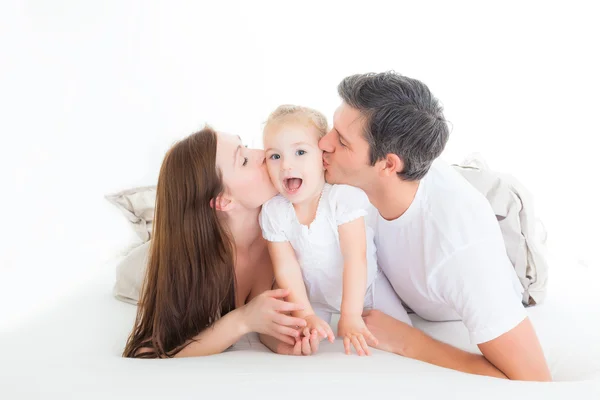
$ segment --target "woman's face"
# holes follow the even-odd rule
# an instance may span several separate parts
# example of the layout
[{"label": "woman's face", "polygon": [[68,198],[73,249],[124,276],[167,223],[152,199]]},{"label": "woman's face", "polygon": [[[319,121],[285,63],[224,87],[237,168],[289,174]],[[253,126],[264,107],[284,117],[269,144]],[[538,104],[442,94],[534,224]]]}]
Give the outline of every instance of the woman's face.
[{"label": "woman's face", "polygon": [[267,171],[264,150],[248,149],[243,145],[239,136],[222,133],[218,133],[216,161],[217,166],[221,171],[228,195],[237,203],[248,209],[258,208],[268,200],[278,193],[272,184]]}]

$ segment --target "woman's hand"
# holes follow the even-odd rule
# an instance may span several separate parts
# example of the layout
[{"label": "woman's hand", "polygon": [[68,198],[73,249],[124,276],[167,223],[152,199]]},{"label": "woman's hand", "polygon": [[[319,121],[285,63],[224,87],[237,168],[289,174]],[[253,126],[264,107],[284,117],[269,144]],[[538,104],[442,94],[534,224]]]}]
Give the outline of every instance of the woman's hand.
[{"label": "woman's hand", "polygon": [[294,317],[284,314],[290,312],[303,310],[303,306],[281,300],[290,294],[288,289],[277,289],[275,290],[268,290],[257,296],[244,306],[240,308],[242,319],[243,328],[245,333],[254,332],[271,336],[279,340],[292,346],[298,345],[295,340],[301,336],[298,328],[303,328],[307,324],[305,319]]},{"label": "woman's hand", "polygon": [[309,336],[302,336],[301,338],[297,338],[295,344],[291,345],[284,343],[279,342],[278,347],[277,345],[276,353],[285,355],[304,356],[312,355],[317,353],[319,348],[320,339],[317,331],[313,330]]},{"label": "woman's hand", "polygon": [[367,327],[361,315],[344,315],[342,314],[338,323],[338,336],[344,337],[343,338],[345,353],[349,355],[351,353],[350,344],[352,344],[359,356],[371,354],[367,343],[367,339],[372,345],[376,346],[379,343],[375,337]]}]

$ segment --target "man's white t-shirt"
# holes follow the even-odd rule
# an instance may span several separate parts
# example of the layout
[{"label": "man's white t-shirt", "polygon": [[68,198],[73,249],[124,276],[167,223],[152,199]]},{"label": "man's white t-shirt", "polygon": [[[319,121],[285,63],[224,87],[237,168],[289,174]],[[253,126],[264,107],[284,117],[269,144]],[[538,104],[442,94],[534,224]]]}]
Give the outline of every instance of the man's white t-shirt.
[{"label": "man's white t-shirt", "polygon": [[506,252],[502,235],[494,213],[487,199],[447,164],[436,159],[425,178],[421,180],[414,200],[406,212],[396,220],[388,221],[379,215],[376,224],[376,245],[379,265],[404,303],[422,318],[433,321],[462,320],[469,331],[471,342],[477,344],[489,341],[512,329],[527,316],[521,301],[523,289]]}]

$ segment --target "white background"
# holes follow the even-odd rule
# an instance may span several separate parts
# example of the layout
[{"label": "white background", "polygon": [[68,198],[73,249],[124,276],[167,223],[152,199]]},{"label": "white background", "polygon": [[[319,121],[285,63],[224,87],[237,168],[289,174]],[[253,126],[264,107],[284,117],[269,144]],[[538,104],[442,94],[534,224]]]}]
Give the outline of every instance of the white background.
[{"label": "white background", "polygon": [[83,283],[134,238],[122,216],[102,196],[134,186],[154,184],[164,153],[173,142],[209,123],[217,129],[239,134],[251,145],[260,147],[261,125],[270,111],[282,103],[297,103],[318,108],[330,118],[339,101],[335,86],[345,75],[392,69],[425,82],[444,105],[446,117],[452,124],[452,135],[443,158],[456,163],[473,151],[481,152],[492,168],[516,175],[535,196],[537,211],[549,230],[551,250],[566,253],[592,268],[600,268],[594,250],[598,245],[597,176],[600,78],[598,13],[591,2],[486,2],[362,1],[230,2],[83,1],[79,0],[0,2],[0,262],[0,329],[14,328]]}]

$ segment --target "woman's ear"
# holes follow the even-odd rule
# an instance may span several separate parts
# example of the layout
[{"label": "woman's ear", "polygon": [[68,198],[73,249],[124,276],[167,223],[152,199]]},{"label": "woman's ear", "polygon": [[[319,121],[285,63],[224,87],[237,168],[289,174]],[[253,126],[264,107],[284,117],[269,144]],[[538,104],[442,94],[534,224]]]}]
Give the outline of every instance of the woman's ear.
[{"label": "woman's ear", "polygon": [[211,199],[210,204],[211,207],[219,211],[225,211],[225,212],[229,211],[234,208],[234,203],[232,199],[229,198],[224,195],[220,195],[215,199]]},{"label": "woman's ear", "polygon": [[400,157],[392,153],[388,153],[384,159],[380,160],[381,165],[380,174],[382,176],[395,176],[399,173],[403,171],[404,167],[404,164]]}]

